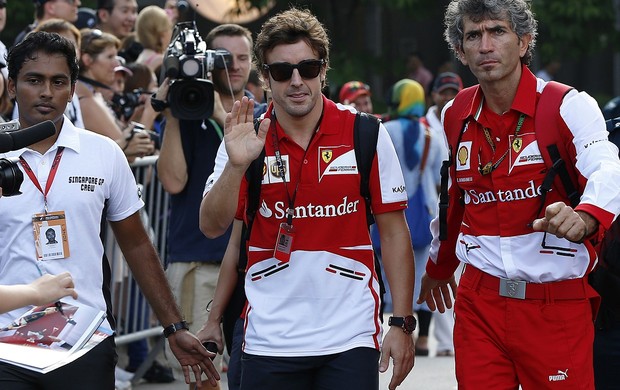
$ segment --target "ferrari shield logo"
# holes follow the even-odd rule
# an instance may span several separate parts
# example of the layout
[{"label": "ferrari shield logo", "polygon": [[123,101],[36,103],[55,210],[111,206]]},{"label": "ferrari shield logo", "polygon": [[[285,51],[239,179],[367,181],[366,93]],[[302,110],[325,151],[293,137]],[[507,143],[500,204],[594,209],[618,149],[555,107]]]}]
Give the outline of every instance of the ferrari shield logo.
[{"label": "ferrari shield logo", "polygon": [[519,153],[522,147],[523,143],[523,142],[521,137],[516,137],[512,143],[512,147],[515,153]]},{"label": "ferrari shield logo", "polygon": [[330,149],[328,149],[321,152],[322,159],[324,163],[328,164],[331,160],[333,156],[333,151]]}]

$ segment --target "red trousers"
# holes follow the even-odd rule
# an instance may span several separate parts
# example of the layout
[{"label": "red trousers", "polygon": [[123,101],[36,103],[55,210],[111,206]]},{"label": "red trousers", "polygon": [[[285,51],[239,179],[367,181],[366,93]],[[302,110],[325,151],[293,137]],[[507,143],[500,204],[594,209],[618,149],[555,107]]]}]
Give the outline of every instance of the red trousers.
[{"label": "red trousers", "polygon": [[575,280],[568,284],[560,282],[527,286],[532,293],[521,299],[500,296],[498,289],[499,280],[468,265],[459,283],[455,307],[455,323],[454,338],[457,380],[460,390],[473,390],[488,389],[499,390],[518,389],[519,385],[525,390],[559,389],[566,390],[573,389],[594,390],[593,353],[594,326],[593,321],[599,298],[595,291],[587,284],[587,280]]}]

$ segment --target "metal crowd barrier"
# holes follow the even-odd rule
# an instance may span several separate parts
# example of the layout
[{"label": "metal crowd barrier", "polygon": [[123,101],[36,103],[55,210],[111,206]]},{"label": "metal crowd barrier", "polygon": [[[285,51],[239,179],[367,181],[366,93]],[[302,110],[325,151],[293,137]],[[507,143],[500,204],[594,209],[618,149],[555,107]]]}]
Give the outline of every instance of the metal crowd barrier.
[{"label": "metal crowd barrier", "polygon": [[[152,314],[150,307],[141,293],[115,239],[110,226],[106,224],[104,236],[105,253],[110,263],[111,271],[111,295],[113,312],[116,319],[116,344],[121,345],[151,337],[162,335],[162,328]],[[143,158],[139,158],[131,164],[145,206],[140,212],[141,219],[162,261],[162,265],[166,264],[166,234],[168,221],[169,195],[163,188],[156,176],[156,170],[157,156],[148,156]],[[164,338],[160,337],[157,343],[150,348],[149,355],[144,363],[139,367],[134,376],[137,381],[151,365],[155,357],[164,346]]]}]

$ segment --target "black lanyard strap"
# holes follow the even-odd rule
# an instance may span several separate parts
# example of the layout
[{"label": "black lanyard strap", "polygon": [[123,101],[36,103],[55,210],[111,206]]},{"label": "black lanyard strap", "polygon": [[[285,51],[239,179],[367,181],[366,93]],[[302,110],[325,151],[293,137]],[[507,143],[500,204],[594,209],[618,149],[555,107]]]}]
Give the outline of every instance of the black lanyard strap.
[{"label": "black lanyard strap", "polygon": [[[294,211],[294,205],[299,186],[304,161],[306,160],[306,156],[315,135],[318,131],[323,115],[323,111],[320,117],[313,132],[307,148],[304,150],[304,154],[300,163],[300,167],[297,180],[292,197],[289,192],[286,180],[286,173],[282,157],[280,152],[276,125],[277,119],[274,111],[271,119],[272,133],[274,151],[276,162],[276,166],[278,171],[278,175],[283,181],[288,202],[288,206],[286,211],[287,221],[288,225],[292,226]],[[290,158],[289,163],[290,165]]]}]

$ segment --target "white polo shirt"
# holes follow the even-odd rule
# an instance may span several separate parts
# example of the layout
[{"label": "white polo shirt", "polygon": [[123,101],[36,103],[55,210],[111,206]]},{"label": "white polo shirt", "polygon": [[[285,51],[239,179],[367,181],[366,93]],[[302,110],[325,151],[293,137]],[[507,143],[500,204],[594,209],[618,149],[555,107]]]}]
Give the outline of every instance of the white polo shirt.
[{"label": "white polo shirt", "polygon": [[[103,289],[104,283],[109,286],[109,280],[104,280],[102,264],[104,250],[100,237],[102,216],[111,221],[120,221],[134,214],[144,205],[139,196],[135,180],[124,154],[113,140],[86,130],[76,128],[65,115],[62,129],[56,142],[44,155],[27,148],[0,155],[4,158],[23,156],[39,181],[41,188],[45,189],[52,164],[59,146],[65,147],[57,172],[47,196],[48,212],[65,211],[70,256],[64,259],[40,261],[41,267],[46,273],[55,274],[68,271],[73,275],[79,302],[106,311]],[[40,276],[37,267],[32,218],[34,214],[44,212],[44,196],[24,171],[22,164],[16,163],[25,175],[21,188],[22,195],[0,198],[0,284],[7,285],[30,283]],[[28,309],[24,308],[0,315],[0,325],[8,322]],[[69,302],[74,298],[68,297],[62,299]]]}]

